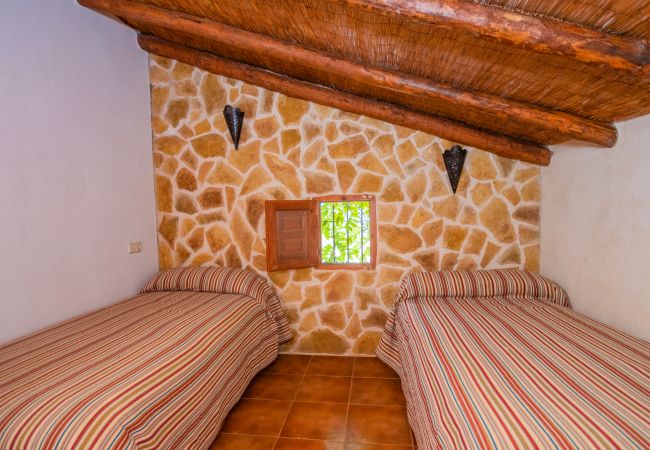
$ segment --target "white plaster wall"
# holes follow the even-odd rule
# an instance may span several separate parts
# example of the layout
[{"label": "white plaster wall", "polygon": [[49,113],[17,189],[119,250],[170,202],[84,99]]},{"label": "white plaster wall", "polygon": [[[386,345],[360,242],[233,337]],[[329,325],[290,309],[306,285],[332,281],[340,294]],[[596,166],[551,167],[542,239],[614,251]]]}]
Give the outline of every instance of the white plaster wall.
[{"label": "white plaster wall", "polygon": [[[155,225],[147,57],[137,46],[134,33],[125,27],[79,6],[72,0],[11,0],[3,2],[0,26],[0,343],[133,295],[156,270]],[[128,255],[129,241],[143,241],[144,250],[142,254]]]},{"label": "white plaster wall", "polygon": [[543,274],[559,282],[568,292],[574,307],[578,311],[643,339],[650,340],[650,115],[618,125],[619,141],[614,149],[572,148],[557,145],[551,166],[542,170],[542,237],[541,258]]}]

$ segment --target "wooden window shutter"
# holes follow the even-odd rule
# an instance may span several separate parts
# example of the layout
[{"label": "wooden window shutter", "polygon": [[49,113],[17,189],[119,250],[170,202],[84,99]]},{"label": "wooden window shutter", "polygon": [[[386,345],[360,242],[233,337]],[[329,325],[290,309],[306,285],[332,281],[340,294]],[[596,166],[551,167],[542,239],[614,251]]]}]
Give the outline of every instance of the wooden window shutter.
[{"label": "wooden window shutter", "polygon": [[318,233],[316,208],[317,202],[310,200],[267,200],[265,204],[266,236],[266,248],[267,270],[271,271],[309,267],[317,265]]}]

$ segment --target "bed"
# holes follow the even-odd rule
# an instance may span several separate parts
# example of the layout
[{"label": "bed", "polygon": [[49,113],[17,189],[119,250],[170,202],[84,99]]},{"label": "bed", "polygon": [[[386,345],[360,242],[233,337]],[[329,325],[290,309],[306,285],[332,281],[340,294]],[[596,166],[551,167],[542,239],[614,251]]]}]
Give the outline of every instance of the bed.
[{"label": "bed", "polygon": [[211,267],[178,268],[161,273],[148,283],[140,295],[91,314],[47,329],[0,348],[0,449],[207,449],[216,436],[226,415],[239,399],[253,376],[277,357],[279,343],[292,337],[277,295],[264,279],[254,273],[238,269]]},{"label": "bed", "polygon": [[411,274],[403,281],[377,351],[379,357],[400,374],[407,402],[407,413],[420,449],[601,449],[605,448],[650,449],[650,344],[608,327],[572,311],[563,290],[537,274],[513,270],[489,271],[454,271]]}]

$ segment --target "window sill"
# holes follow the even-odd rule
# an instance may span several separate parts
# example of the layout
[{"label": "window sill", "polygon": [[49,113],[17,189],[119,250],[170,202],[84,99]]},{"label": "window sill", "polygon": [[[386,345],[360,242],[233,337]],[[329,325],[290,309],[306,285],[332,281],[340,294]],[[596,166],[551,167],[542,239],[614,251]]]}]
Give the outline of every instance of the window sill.
[{"label": "window sill", "polygon": [[375,270],[375,265],[370,263],[368,264],[319,264],[315,266],[316,269],[327,270]]}]

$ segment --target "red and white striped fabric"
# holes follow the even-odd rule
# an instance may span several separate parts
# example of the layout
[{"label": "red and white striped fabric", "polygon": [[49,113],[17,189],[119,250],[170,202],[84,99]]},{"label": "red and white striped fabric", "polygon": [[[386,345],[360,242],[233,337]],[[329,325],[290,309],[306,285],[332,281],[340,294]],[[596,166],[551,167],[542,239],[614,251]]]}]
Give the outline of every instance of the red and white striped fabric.
[{"label": "red and white striped fabric", "polygon": [[400,374],[407,401],[408,416],[421,449],[629,449],[650,449],[650,344],[615,330],[572,311],[561,288],[540,276],[526,272],[494,270],[410,274],[404,281],[378,348],[377,355]]},{"label": "red and white striped fabric", "polygon": [[292,338],[292,333],[276,292],[262,277],[252,272],[235,268],[225,267],[203,266],[191,267],[181,267],[162,272],[153,278],[143,289],[141,293],[157,291],[189,291],[242,294],[257,300],[271,318],[277,323],[279,340],[283,342]]},{"label": "red and white striped fabric", "polygon": [[[202,268],[198,270],[177,270],[161,274],[149,283],[141,295],[83,317],[66,322],[0,348],[0,449],[206,449],[215,438],[228,412],[236,403],[256,373],[276,358],[279,342],[291,334],[276,295],[261,277],[246,271],[218,268]],[[190,279],[216,280],[198,284]]]}]

